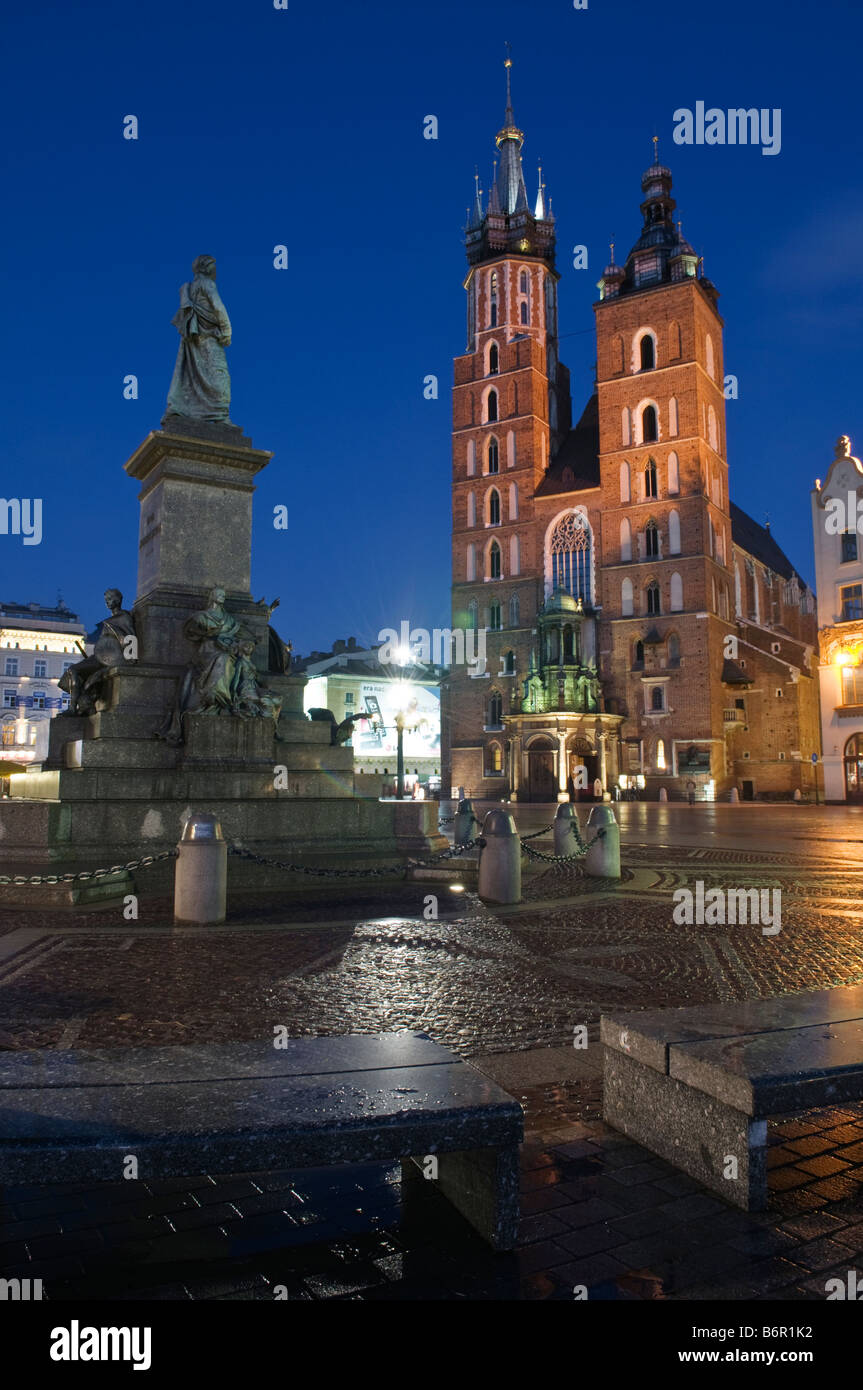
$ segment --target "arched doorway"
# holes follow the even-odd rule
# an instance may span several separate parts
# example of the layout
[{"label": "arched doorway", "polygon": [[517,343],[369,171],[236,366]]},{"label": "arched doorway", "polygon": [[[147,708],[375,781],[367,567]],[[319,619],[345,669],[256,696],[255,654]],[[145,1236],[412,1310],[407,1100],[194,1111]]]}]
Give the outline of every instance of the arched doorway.
[{"label": "arched doorway", "polygon": [[543,736],[534,740],[527,750],[528,766],[528,799],[532,802],[555,802],[557,798],[557,789],[554,764],[554,744],[550,738]]},{"label": "arched doorway", "polygon": [[600,760],[589,741],[581,735],[572,739],[568,747],[568,774],[567,789],[573,801],[594,801],[594,782],[599,776]]},{"label": "arched doorway", "polygon": [[863,733],[850,736],[845,746],[844,755],[844,766],[846,801],[850,802],[863,803]]}]

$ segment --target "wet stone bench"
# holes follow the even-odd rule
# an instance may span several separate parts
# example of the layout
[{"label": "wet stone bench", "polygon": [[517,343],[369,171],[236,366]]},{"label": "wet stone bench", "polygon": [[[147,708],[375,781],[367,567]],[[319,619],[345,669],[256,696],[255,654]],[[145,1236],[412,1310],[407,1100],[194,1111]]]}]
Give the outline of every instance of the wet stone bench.
[{"label": "wet stone bench", "polygon": [[523,1112],[517,1102],[471,1066],[420,1033],[403,1033],[288,1040],[283,1048],[265,1042],[66,1051],[32,1051],[0,1055],[0,1184],[66,1183],[95,1180],[118,1181],[125,1175],[127,1155],[136,1157],[138,1179],[401,1161],[403,1203],[417,1206],[431,1171],[434,1185],[496,1250],[513,1248],[518,1220],[518,1152],[523,1130]]},{"label": "wet stone bench", "polygon": [[757,1211],[767,1207],[767,1116],[863,1099],[863,984],[727,1004],[602,1015],[601,1038],[604,1048],[604,1120],[659,1155],[738,1206]]}]

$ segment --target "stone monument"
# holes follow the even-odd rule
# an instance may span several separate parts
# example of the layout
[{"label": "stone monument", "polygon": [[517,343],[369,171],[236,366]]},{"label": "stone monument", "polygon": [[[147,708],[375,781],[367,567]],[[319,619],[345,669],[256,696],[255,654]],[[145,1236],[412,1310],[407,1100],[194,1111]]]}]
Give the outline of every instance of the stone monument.
[{"label": "stone monument", "polygon": [[[61,873],[131,861],[176,846],[185,817],[194,810],[216,813],[228,842],[262,855],[317,867],[372,867],[444,849],[435,802],[390,803],[355,795],[352,750],[332,740],[329,725],[307,719],[303,707],[304,676],[291,673],[290,649],[269,624],[276,604],[253,599],[250,587],[253,479],[272,459],[230,421],[230,384],[224,348],[231,342],[231,324],[216,287],[214,259],[203,255],[194,262],[194,279],[181,287],[180,309],[173,320],[181,339],[162,428],[149,433],[124,466],[139,484],[138,596],[128,614],[116,589],[105,592],[112,616],[104,621],[94,654],[68,672],[71,709],[52,720],[49,753],[41,771],[12,776],[9,798],[0,802],[0,873]],[[310,880],[232,860],[229,889],[302,889]],[[82,888],[52,890],[54,901],[92,900],[132,891],[120,876]],[[142,890],[168,888],[173,866],[168,859],[140,876]],[[3,889],[3,901],[44,906],[48,889]]]}]

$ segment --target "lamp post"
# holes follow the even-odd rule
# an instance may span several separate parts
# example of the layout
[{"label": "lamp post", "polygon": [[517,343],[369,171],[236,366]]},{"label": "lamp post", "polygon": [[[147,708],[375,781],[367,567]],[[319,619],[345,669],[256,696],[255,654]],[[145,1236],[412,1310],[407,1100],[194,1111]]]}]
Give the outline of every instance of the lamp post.
[{"label": "lamp post", "polygon": [[404,757],[403,740],[405,725],[405,716],[403,711],[399,711],[396,715],[397,747],[397,799],[401,800],[404,796]]}]

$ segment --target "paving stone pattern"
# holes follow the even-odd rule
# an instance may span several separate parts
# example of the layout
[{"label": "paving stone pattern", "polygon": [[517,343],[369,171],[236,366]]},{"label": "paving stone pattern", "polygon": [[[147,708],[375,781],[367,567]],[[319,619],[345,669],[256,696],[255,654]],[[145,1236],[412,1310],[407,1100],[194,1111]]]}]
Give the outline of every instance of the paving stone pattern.
[{"label": "paving stone pattern", "polygon": [[[279,1289],[297,1299],[572,1299],[577,1284],[599,1299],[824,1299],[827,1279],[863,1269],[863,1107],[852,1105],[770,1121],[770,1207],[764,1214],[742,1213],[602,1123],[598,1021],[601,1011],[730,1000],[863,981],[860,873],[833,860],[802,874],[796,855],[755,855],[750,867],[737,851],[635,848],[624,853],[625,876],[617,887],[585,880],[579,870],[552,866],[526,879],[525,901],[512,910],[492,910],[468,895],[455,902],[445,889],[413,884],[383,900],[287,906],[277,896],[234,903],[228,925],[215,931],[171,930],[169,903],[143,899],[138,922],[104,911],[70,915],[0,912],[0,1048],[230,1041],[269,1036],[282,1023],[292,1036],[405,1029],[422,1031],[482,1065],[490,1055],[566,1047],[582,1023],[591,1039],[583,1075],[510,1089],[525,1107],[528,1139],[522,1151],[522,1241],[514,1256],[493,1255],[428,1183],[427,1218],[398,1227],[399,1173],[391,1167],[240,1175],[93,1186],[5,1188],[0,1201],[0,1275],[43,1278],[48,1298],[273,1299]],[[681,927],[672,923],[672,891],[699,878],[709,886],[782,886],[782,932],[769,938],[753,926]],[[422,918],[423,897],[440,893],[440,920]]]}]

